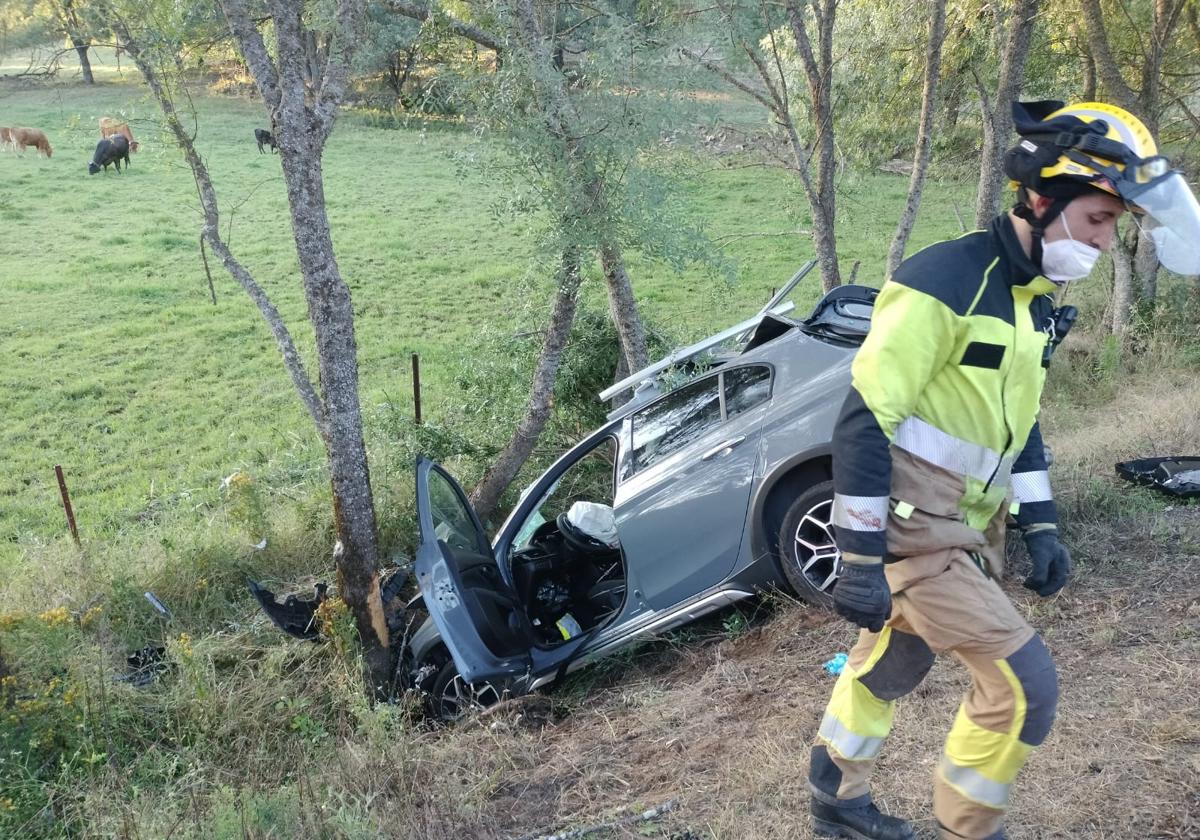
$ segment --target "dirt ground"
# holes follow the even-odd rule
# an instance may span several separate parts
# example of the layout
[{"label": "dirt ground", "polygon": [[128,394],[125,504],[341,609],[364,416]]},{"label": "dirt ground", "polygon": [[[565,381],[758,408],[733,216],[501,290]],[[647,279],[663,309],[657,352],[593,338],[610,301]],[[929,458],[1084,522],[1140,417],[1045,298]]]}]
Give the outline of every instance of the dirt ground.
[{"label": "dirt ground", "polygon": [[[527,698],[423,741],[420,756],[408,755],[410,779],[437,778],[438,793],[423,794],[424,825],[405,825],[412,836],[534,838],[599,824],[670,803],[669,813],[648,821],[631,821],[586,837],[713,838],[810,838],[806,786],[809,747],[833,682],[820,665],[854,641],[851,626],[822,612],[781,600],[762,606],[743,633],[729,633],[741,620],[725,614],[676,639],[653,642],[633,654],[590,670],[548,697]],[[1166,525],[1154,539],[1122,539],[1113,531],[1090,535],[1074,582],[1059,596],[1043,602],[1010,578],[1005,587],[1050,646],[1059,666],[1062,692],[1056,726],[1018,781],[1008,827],[1011,840],[1042,838],[1200,838],[1200,508],[1187,507],[1165,514]],[[874,780],[874,795],[884,809],[913,820],[923,837],[932,837],[931,778],[967,679],[962,666],[942,658],[916,693],[901,702]]]}]

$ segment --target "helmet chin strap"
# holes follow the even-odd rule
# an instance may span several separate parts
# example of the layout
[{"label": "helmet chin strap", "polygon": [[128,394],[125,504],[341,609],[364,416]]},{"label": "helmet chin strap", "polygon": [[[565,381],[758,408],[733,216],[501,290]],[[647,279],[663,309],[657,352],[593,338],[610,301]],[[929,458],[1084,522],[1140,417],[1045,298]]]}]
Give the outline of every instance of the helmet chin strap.
[{"label": "helmet chin strap", "polygon": [[1035,215],[1030,203],[1027,187],[1021,186],[1018,192],[1018,202],[1013,209],[1014,215],[1024,220],[1031,226],[1031,260],[1038,271],[1042,272],[1043,242],[1045,231],[1058,217],[1072,199],[1053,198],[1051,203],[1043,215],[1039,217]]}]

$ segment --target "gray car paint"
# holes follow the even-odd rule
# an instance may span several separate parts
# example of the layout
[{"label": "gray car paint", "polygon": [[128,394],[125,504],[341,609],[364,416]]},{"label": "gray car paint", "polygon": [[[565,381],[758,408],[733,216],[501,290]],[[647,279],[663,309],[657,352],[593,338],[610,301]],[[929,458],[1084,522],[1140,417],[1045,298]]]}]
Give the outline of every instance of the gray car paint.
[{"label": "gray car paint", "polygon": [[[442,614],[446,600],[431,587],[441,559],[424,545],[418,557],[418,576],[432,619],[414,638],[414,660],[418,662],[444,642],[467,681],[503,679],[518,690],[540,685],[642,635],[682,623],[768,586],[782,584],[782,575],[771,548],[773,537],[766,524],[773,490],[784,487],[795,498],[789,476],[826,477],[832,431],[850,381],[850,363],[857,347],[827,342],[794,328],[740,355],[722,369],[762,362],[774,368],[771,399],[713,428],[654,467],[617,483],[613,504],[625,558],[628,593],[624,606],[609,624],[553,649],[533,649],[528,657],[502,661],[481,647],[479,637],[450,626]],[[653,403],[629,407],[564,455],[534,482],[499,530],[492,545],[503,577],[512,584],[507,558],[520,527],[564,471],[609,436],[618,440],[617,475],[629,454],[632,415]],[[737,446],[701,461],[716,445],[742,437]],[[446,632],[462,638],[441,639]]]}]

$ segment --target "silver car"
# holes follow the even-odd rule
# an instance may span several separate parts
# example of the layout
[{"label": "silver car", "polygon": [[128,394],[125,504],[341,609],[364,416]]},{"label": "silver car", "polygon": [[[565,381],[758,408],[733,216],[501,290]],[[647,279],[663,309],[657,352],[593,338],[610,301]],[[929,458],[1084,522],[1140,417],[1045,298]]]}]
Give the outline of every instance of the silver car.
[{"label": "silver car", "polygon": [[[601,395],[641,382],[637,395],[533,482],[491,542],[458,483],[439,466],[423,458],[416,467],[420,544],[414,570],[429,617],[410,642],[408,665],[413,683],[428,693],[434,714],[447,719],[510,694],[527,693],[644,636],[673,628],[771,587],[785,587],[809,602],[828,605],[840,563],[831,528],[831,435],[850,382],[850,362],[867,331],[876,289],[845,285],[826,295],[804,321],[787,318],[778,304],[789,285],[757,316],[640,373]],[[681,385],[657,394],[658,371],[694,368],[697,348],[708,354],[709,366]]]}]

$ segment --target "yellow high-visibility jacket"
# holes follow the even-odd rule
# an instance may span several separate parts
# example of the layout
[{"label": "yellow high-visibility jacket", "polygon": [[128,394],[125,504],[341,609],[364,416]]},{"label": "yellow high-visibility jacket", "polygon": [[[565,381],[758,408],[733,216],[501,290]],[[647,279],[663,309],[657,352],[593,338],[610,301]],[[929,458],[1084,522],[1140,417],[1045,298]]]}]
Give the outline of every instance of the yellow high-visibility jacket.
[{"label": "yellow high-visibility jacket", "polygon": [[1042,439],[1036,422],[1044,379],[1055,286],[1040,274],[1020,245],[1008,215],[1000,215],[986,229],[928,247],[903,262],[877,295],[869,333],[852,366],[853,382],[833,437],[834,521],[837,543],[843,552],[894,559],[954,547],[981,551],[1003,531],[1004,516],[1013,511],[1020,526],[1056,522]]}]

